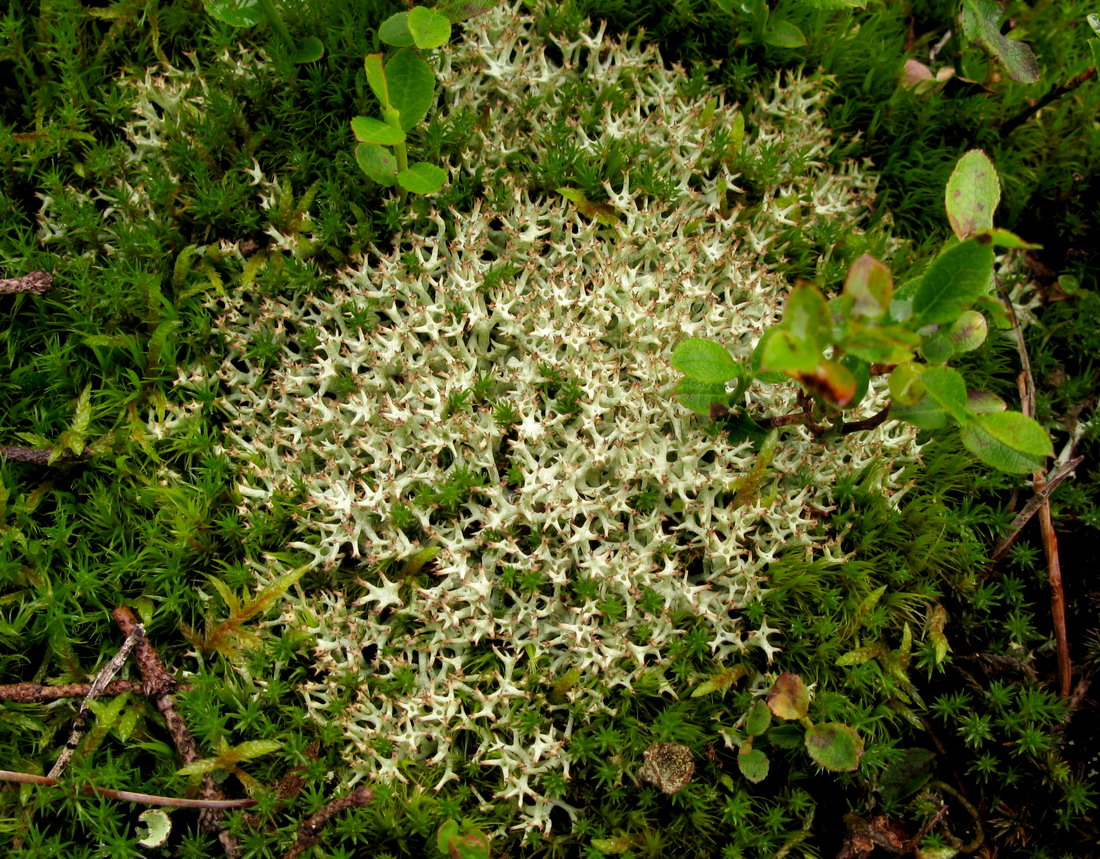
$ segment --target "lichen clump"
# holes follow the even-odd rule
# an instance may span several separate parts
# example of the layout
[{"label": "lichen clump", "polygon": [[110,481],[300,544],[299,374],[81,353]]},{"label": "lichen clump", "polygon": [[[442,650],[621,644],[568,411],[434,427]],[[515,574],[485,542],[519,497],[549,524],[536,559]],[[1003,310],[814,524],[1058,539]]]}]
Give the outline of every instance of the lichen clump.
[{"label": "lichen clump", "polygon": [[[434,230],[407,233],[337,275],[330,294],[256,298],[241,290],[217,302],[216,328],[229,339],[234,357],[216,370],[231,417],[225,449],[240,466],[241,515],[293,499],[300,522],[298,549],[347,584],[289,601],[277,624],[306,632],[315,643],[316,680],[300,689],[314,717],[340,725],[360,777],[440,786],[478,767],[500,771],[494,799],[515,802],[518,828],[549,829],[551,809],[574,810],[544,788],[548,774],[570,778],[570,737],[579,721],[608,710],[608,696],[658,674],[672,644],[701,623],[716,661],[758,650],[764,666],[782,643],[767,622],[749,626],[738,611],[765,588],[768,562],[791,550],[840,558],[836,543],[816,535],[814,516],[830,510],[829,485],[840,475],[880,460],[886,478],[916,456],[911,432],[890,425],[826,447],[793,430],[785,435],[755,498],[741,498],[736,490],[756,459],[752,444],[714,435],[670,396],[676,376],[668,360],[676,344],[693,335],[721,338],[738,359],[747,359],[764,329],[776,321],[789,286],[765,267],[760,256],[790,218],[856,220],[870,189],[857,164],[827,171],[816,89],[796,77],[759,95],[745,147],[787,147],[786,171],[750,210],[736,203],[738,178],[710,147],[713,133],[701,119],[711,94],[697,95],[682,70],[666,68],[655,51],[630,48],[598,35],[548,48],[528,16],[502,8],[478,19],[444,57],[444,111],[477,113],[476,142],[450,169],[493,176],[491,196],[469,212],[434,212]],[[539,134],[575,106],[556,97],[588,78],[612,94],[597,121],[576,125],[576,145],[596,159],[625,140],[669,171],[666,196],[632,193],[629,169],[620,187],[605,187],[614,227],[593,221],[562,196],[537,192],[511,181],[508,165],[548,157]],[[750,406],[763,415],[796,411],[792,389],[778,384],[753,391]],[[258,340],[279,344],[279,360],[262,364],[255,356]],[[438,551],[415,573],[401,565],[429,547]],[[683,697],[687,691],[662,678],[657,694]],[[735,109],[718,94],[714,114],[727,121]],[[275,180],[257,174],[259,193],[270,194]],[[367,664],[361,650],[378,646],[377,662]],[[293,252],[293,242],[275,232],[275,245]],[[208,384],[198,370],[182,387]]]}]

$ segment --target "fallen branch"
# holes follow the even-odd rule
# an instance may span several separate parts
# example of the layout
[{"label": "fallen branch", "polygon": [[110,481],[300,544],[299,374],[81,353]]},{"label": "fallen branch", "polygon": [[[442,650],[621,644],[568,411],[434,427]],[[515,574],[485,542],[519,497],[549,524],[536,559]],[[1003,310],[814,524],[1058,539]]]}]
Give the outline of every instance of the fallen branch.
[{"label": "fallen branch", "polygon": [[1016,542],[1024,526],[1039,509],[1043,502],[1047,500],[1058,485],[1071,475],[1084,458],[1080,456],[1058,466],[1045,477],[1044,484],[1034,495],[1010,524],[1007,533],[997,545],[991,555],[987,573],[1000,561]]},{"label": "fallen branch", "polygon": [[1053,86],[1046,94],[1016,116],[1001,125],[999,131],[1002,138],[1010,134],[1046,106],[1069,93],[1097,75],[1097,67],[1092,67],[1077,75],[1065,83]]},{"label": "fallen branch", "polygon": [[[257,801],[253,799],[227,800],[211,800],[170,797],[84,785],[80,789],[85,793],[123,801],[166,807],[205,809],[245,808],[255,805]],[[56,786],[63,783],[52,777],[0,770],[0,781],[48,786]]]},{"label": "fallen branch", "polygon": [[[0,457],[15,462],[42,465],[49,465],[51,456],[53,452],[51,449],[30,448],[15,446],[0,446]],[[73,454],[71,450],[66,449],[55,459],[53,464],[87,460],[93,456],[92,448],[86,446],[81,455]]]},{"label": "fallen branch", "polygon": [[66,744],[47,777],[53,779],[60,777],[76,749],[83,732],[90,713],[90,702],[101,695],[124,664],[130,651],[137,642],[144,640],[145,630],[141,624],[136,624],[129,633],[116,654],[102,669],[91,684],[81,704]]},{"label": "fallen branch", "polygon": [[0,279],[0,293],[9,294],[29,294],[40,295],[54,288],[53,279],[51,275],[43,271],[35,271],[21,277]]},{"label": "fallen branch", "polygon": [[316,844],[320,839],[323,827],[334,815],[349,808],[368,805],[374,798],[373,790],[364,786],[343,797],[332,800],[300,824],[296,841],[285,855],[285,859],[297,859]]},{"label": "fallen branch", "polygon": [[[0,685],[0,700],[10,701],[16,703],[38,703],[63,699],[87,697],[92,684],[85,683],[61,684],[52,687],[30,682]],[[142,692],[141,685],[130,680],[113,680],[104,687],[100,694],[105,697],[112,697],[129,692]]]},{"label": "fallen branch", "polygon": [[[191,732],[176,709],[173,693],[179,684],[167,670],[159,656],[147,638],[142,638],[135,646],[135,658],[141,674],[145,694],[152,699],[165,720],[166,726],[185,765],[193,763],[201,758]],[[243,854],[236,840],[224,825],[220,806],[204,808],[200,816],[200,823],[206,831],[215,834],[229,859],[236,859]],[[119,628],[127,635],[138,626],[137,618],[128,606],[119,606],[111,614]],[[217,802],[226,801],[210,773],[203,777],[201,791],[202,799]]]}]

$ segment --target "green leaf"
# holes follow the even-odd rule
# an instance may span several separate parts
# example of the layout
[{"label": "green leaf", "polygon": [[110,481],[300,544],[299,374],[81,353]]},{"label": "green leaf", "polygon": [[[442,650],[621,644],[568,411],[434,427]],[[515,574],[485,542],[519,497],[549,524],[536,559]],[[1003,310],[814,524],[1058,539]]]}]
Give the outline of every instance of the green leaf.
[{"label": "green leaf", "polygon": [[845,353],[871,363],[899,364],[911,360],[915,349],[921,344],[920,336],[906,328],[874,322],[865,322],[848,319],[845,334],[840,345]]},{"label": "green leaf", "polygon": [[787,21],[773,17],[769,22],[762,39],[764,43],[773,47],[789,49],[804,47],[807,43],[805,36],[798,27]]},{"label": "green leaf", "polygon": [[[1088,42],[1092,59],[1093,67],[1100,68],[1100,39],[1090,39]],[[1089,16],[1093,18],[1097,16]]]},{"label": "green leaf", "polygon": [[609,855],[615,855],[625,853],[636,845],[630,838],[618,837],[600,838],[594,838],[591,842],[591,846],[598,850],[600,854]]},{"label": "green leaf", "polygon": [[948,424],[948,413],[931,397],[926,394],[914,404],[906,404],[896,400],[892,402],[889,414],[890,418],[907,422],[922,430],[933,430],[942,428]]},{"label": "green leaf", "polygon": [[379,38],[383,43],[395,47],[412,47],[415,43],[408,24],[409,11],[393,14],[383,22],[378,31]]},{"label": "green leaf", "polygon": [[749,710],[745,724],[745,731],[750,736],[758,736],[763,734],[770,727],[771,721],[771,712],[767,704],[764,700],[758,699]]},{"label": "green leaf", "polygon": [[783,328],[776,328],[770,332],[762,351],[760,361],[760,368],[768,372],[776,371],[788,374],[798,372],[813,373],[823,359],[821,350],[808,345]]},{"label": "green leaf", "polygon": [[817,724],[806,731],[805,744],[807,750],[816,763],[828,770],[836,772],[849,772],[858,769],[860,759],[864,751],[863,741],[855,731],[847,725],[833,722]]},{"label": "green leaf", "polygon": [[929,618],[929,639],[933,645],[935,654],[936,664],[942,663],[946,657],[949,647],[944,631],[947,619],[947,612],[943,605],[937,603]]},{"label": "green leaf", "polygon": [[811,372],[797,371],[791,373],[804,387],[825,400],[843,408],[849,406],[854,398],[857,390],[857,380],[853,372],[841,363],[831,360],[822,360]]},{"label": "green leaf", "polygon": [[996,395],[988,392],[968,390],[967,395],[967,406],[970,411],[975,414],[990,414],[1007,410],[1006,402]]},{"label": "green leaf", "polygon": [[808,713],[809,705],[809,689],[798,675],[784,671],[776,680],[767,698],[767,705],[775,717],[789,721],[803,718]]},{"label": "green leaf", "polygon": [[370,54],[365,57],[364,64],[368,84],[384,109],[391,106],[386,76],[383,65],[383,59],[381,54]]},{"label": "green leaf", "polygon": [[430,8],[417,6],[408,11],[407,27],[417,47],[423,50],[433,49],[442,46],[451,38],[451,22],[447,17]]},{"label": "green leaf", "polygon": [[716,404],[728,406],[730,395],[727,391],[724,383],[705,383],[689,377],[684,377],[679,382],[674,393],[680,403],[695,413],[706,416],[711,416],[711,407]]},{"label": "green leaf", "polygon": [[273,740],[254,740],[245,742],[233,747],[224,753],[219,755],[219,760],[227,762],[231,761],[237,763],[249,760],[272,753],[282,748],[283,743]]},{"label": "green leaf", "polygon": [[427,195],[436,193],[442,189],[447,179],[447,172],[440,167],[422,162],[412,164],[407,170],[400,171],[397,175],[397,181],[408,192],[420,195]]},{"label": "green leaf", "polygon": [[1100,37],[1100,15],[1093,13],[1091,13],[1086,16],[1086,20],[1096,36]]},{"label": "green leaf", "polygon": [[955,235],[960,239],[966,239],[981,230],[991,230],[993,226],[993,214],[1000,200],[1000,186],[996,171],[992,163],[982,150],[970,150],[959,159],[947,183],[945,199],[948,218]]},{"label": "green leaf", "polygon": [[385,64],[385,78],[391,106],[400,112],[400,121],[402,129],[407,131],[422,121],[427,114],[435,100],[435,76],[429,65],[412,50],[402,49],[395,53]]},{"label": "green leaf", "polygon": [[726,348],[710,340],[699,338],[691,338],[678,345],[672,356],[671,362],[674,368],[694,380],[710,384],[723,383],[738,377],[743,373],[743,366],[734,360]]},{"label": "green leaf", "polygon": [[324,44],[316,37],[310,36],[304,38],[296,45],[294,50],[290,56],[292,62],[299,65],[315,62],[321,59],[324,55]]},{"label": "green leaf", "polygon": [[831,314],[827,300],[819,288],[812,284],[803,282],[796,285],[789,296],[784,312],[781,326],[809,349],[814,350],[819,354],[828,346],[831,338]]},{"label": "green leaf", "polygon": [[877,642],[873,644],[854,649],[844,654],[837,659],[835,664],[840,667],[844,667],[861,665],[873,659],[877,659],[885,656],[886,652],[885,647],[880,643]]},{"label": "green leaf", "polygon": [[266,19],[257,0],[204,0],[205,7],[209,15],[214,18],[235,27],[241,28],[255,25]]},{"label": "green leaf", "polygon": [[1045,465],[1045,458],[1053,455],[1052,443],[1046,431],[1034,420],[1018,412],[1005,411],[978,415],[970,422],[962,427],[961,438],[965,446],[979,459],[992,467],[1005,472],[1024,474],[1043,469]]},{"label": "green leaf", "polygon": [[356,147],[355,154],[356,160],[363,172],[373,180],[383,186],[390,187],[396,183],[398,171],[396,159],[390,151],[377,144],[361,143]]},{"label": "green leaf", "polygon": [[849,270],[844,287],[844,294],[852,299],[852,311],[857,315],[878,318],[883,317],[889,309],[893,293],[893,286],[891,274],[888,268],[872,256],[865,254],[855,261]]},{"label": "green leaf", "polygon": [[892,370],[888,379],[888,385],[891,395],[898,404],[913,405],[926,395],[921,378],[924,366],[911,362],[899,364]]},{"label": "green leaf", "polygon": [[988,324],[983,314],[976,310],[968,310],[963,313],[955,320],[947,334],[952,343],[954,351],[961,352],[971,351],[977,348],[985,341],[988,330]]},{"label": "green leaf", "polygon": [[988,289],[992,273],[994,253],[991,243],[968,239],[940,253],[920,280],[915,292],[912,306],[918,326],[952,321]]},{"label": "green leaf", "polygon": [[1042,244],[1028,242],[1011,232],[1007,230],[999,228],[980,230],[974,234],[978,237],[985,237],[996,246],[1012,249],[1042,249]]},{"label": "green leaf", "polygon": [[377,119],[370,117],[358,116],[351,119],[351,128],[357,140],[361,142],[392,146],[405,141],[405,135],[403,131],[393,127]]},{"label": "green leaf", "polygon": [[766,330],[758,341],[750,358],[749,365],[749,370],[751,377],[766,384],[778,384],[787,382],[788,378],[785,373],[760,371],[768,341],[777,333],[778,328],[773,327]]},{"label": "green leaf", "polygon": [[1028,45],[1008,38],[1001,33],[1002,7],[994,0],[963,0],[959,18],[964,35],[981,46],[1003,64],[1011,79],[1024,83],[1036,83],[1039,79],[1039,72],[1034,53]]},{"label": "green leaf", "polygon": [[943,365],[955,355],[955,347],[948,334],[941,328],[925,338],[921,345],[920,351],[928,365]]},{"label": "green leaf", "polygon": [[767,777],[770,767],[770,761],[764,752],[750,747],[746,749],[743,745],[738,754],[738,767],[743,776],[749,781],[755,784],[761,782]]},{"label": "green leaf", "polygon": [[868,0],[801,0],[801,4],[808,7],[825,10],[832,10],[858,8],[864,8]]},{"label": "green leaf", "polygon": [[741,154],[744,145],[745,129],[745,121],[744,114],[738,109],[734,114],[731,125],[728,143],[726,149],[727,156],[733,158]]},{"label": "green leaf", "polygon": [[937,366],[926,368],[921,377],[928,395],[953,418],[961,423],[965,423],[971,416],[967,406],[967,392],[965,382],[961,374],[950,368]]},{"label": "green leaf", "polygon": [[856,381],[855,391],[846,407],[851,408],[857,407],[864,397],[869,389],[870,381],[870,366],[868,362],[854,355],[845,355],[841,360],[841,364],[852,374]]},{"label": "green leaf", "polygon": [[[87,384],[82,391],[76,403],[74,419],[72,425],[72,429],[78,433],[83,434],[87,431],[91,417],[91,384]],[[72,451],[76,454],[80,454],[83,450],[83,444],[80,449]]]},{"label": "green leaf", "polygon": [[583,216],[608,226],[615,226],[619,220],[618,212],[610,204],[590,201],[582,190],[566,187],[556,188],[556,191],[576,206]]}]

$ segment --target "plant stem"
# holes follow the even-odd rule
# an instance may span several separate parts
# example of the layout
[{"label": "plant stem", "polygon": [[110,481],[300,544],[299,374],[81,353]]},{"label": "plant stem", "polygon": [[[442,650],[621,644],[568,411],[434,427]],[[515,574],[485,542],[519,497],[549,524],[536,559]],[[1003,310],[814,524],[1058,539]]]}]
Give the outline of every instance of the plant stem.
[{"label": "plant stem", "polygon": [[[143,637],[137,643],[135,649],[135,659],[140,671],[146,696],[151,697],[164,718],[168,730],[185,765],[196,762],[200,757],[193,736],[183,719],[177,712],[172,694],[178,686],[176,679],[171,675],[148,639]],[[217,807],[205,809],[200,815],[200,822],[204,829],[215,834],[229,859],[236,859],[243,854],[236,839],[226,828],[222,821],[223,815]],[[120,606],[112,611],[112,617],[123,632],[128,635],[138,626],[137,618],[128,606]],[[202,799],[220,802],[226,800],[210,774],[205,774],[202,783]]]},{"label": "plant stem", "polygon": [[[86,785],[81,788],[86,793],[126,801],[166,807],[208,809],[222,809],[251,807],[257,803],[255,799],[227,800],[210,800],[169,797],[122,790],[116,790]],[[32,774],[0,770],[0,781],[48,786],[56,786],[59,782],[54,778]]]},{"label": "plant stem", "polygon": [[373,790],[364,786],[343,797],[332,800],[300,824],[296,841],[285,855],[284,859],[298,859],[320,840],[321,830],[331,817],[340,812],[352,807],[368,805],[374,798]]},{"label": "plant stem", "polygon": [[1091,67],[1063,84],[1055,85],[1043,96],[1016,116],[1002,124],[999,131],[1002,137],[1009,135],[1042,109],[1054,101],[1064,96],[1089,80],[1097,76],[1097,67]]},{"label": "plant stem", "polygon": [[74,721],[69,738],[57,760],[48,774],[48,778],[55,779],[60,777],[78,745],[90,712],[90,701],[102,694],[110,682],[122,667],[135,644],[144,638],[145,630],[143,625],[137,623],[129,633],[118,651],[99,673],[91,684]]},{"label": "plant stem", "polygon": [[53,279],[51,275],[43,271],[35,271],[21,277],[0,279],[0,293],[10,294],[21,293],[40,295],[54,288]]},{"label": "plant stem", "polygon": [[[1060,696],[1067,699],[1072,690],[1072,666],[1069,650],[1065,611],[1065,601],[1057,539],[1051,519],[1049,492],[1040,501],[1040,524],[1044,547],[1048,563],[1048,577],[1051,590],[1051,607],[1057,656]],[[1021,395],[1021,410],[1025,416],[1034,417],[1036,410],[1036,402],[1034,378],[1023,332],[1010,297],[998,281],[1000,295],[1009,315],[1017,343],[1023,369],[1018,379]],[[1045,487],[1045,475],[1037,470],[1033,475],[1033,484],[1037,492],[1041,493]]]}]

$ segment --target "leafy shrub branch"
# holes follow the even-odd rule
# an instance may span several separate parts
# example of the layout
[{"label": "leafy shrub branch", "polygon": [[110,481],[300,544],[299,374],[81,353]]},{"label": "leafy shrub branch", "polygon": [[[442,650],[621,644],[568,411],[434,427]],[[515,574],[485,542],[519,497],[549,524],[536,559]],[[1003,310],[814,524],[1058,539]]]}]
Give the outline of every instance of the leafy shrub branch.
[{"label": "leafy shrub branch", "polygon": [[[895,288],[889,269],[873,257],[864,254],[850,267],[842,293],[830,299],[815,284],[802,282],[793,287],[781,321],[763,334],[749,362],[736,362],[723,345],[697,337],[680,344],[672,356],[673,366],[685,374],[676,391],[683,404],[701,414],[724,415],[737,406],[753,382],[776,383],[791,377],[802,385],[802,414],[767,419],[771,427],[801,422],[821,437],[868,429],[888,418],[903,420],[927,431],[957,423],[966,449],[988,465],[1013,474],[1037,471],[1054,451],[1047,433],[1030,416],[1007,410],[1004,402],[990,393],[968,390],[961,374],[946,364],[958,354],[980,347],[989,328],[983,311],[999,319],[1004,311],[992,295],[994,247],[1035,248],[1010,232],[993,227],[993,213],[1000,199],[1000,185],[993,165],[982,151],[973,149],[960,159],[947,184],[946,209],[955,235],[920,277]],[[845,423],[844,412],[858,406],[866,395],[872,375],[887,375],[891,401],[874,419]],[[741,416],[736,423],[748,436],[764,433],[759,422]],[[728,382],[735,382],[734,392],[727,392]]]}]

